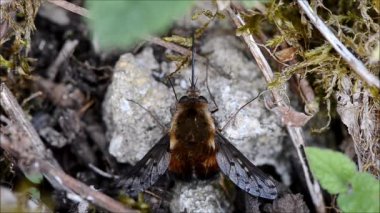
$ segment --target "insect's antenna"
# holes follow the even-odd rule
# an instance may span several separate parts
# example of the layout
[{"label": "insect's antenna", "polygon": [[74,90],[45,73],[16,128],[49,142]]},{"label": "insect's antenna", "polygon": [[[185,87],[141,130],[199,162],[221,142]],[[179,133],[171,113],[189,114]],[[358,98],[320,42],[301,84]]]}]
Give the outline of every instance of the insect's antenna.
[{"label": "insect's antenna", "polygon": [[195,37],[193,33],[192,38],[192,68],[191,83],[191,88],[194,89],[195,89],[195,84],[196,84],[194,80],[194,72],[195,56],[195,43],[194,39],[195,41],[194,37]]}]

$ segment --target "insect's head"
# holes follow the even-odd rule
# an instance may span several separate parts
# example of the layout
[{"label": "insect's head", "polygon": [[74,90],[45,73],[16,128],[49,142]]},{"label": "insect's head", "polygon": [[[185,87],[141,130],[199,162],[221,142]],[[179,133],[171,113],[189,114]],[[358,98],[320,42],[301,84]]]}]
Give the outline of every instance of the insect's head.
[{"label": "insect's head", "polygon": [[191,97],[193,96],[185,95],[180,98],[178,102],[179,104],[183,104],[198,103],[208,104],[208,103],[207,99],[203,96],[199,96],[199,95],[195,97],[196,96]]}]

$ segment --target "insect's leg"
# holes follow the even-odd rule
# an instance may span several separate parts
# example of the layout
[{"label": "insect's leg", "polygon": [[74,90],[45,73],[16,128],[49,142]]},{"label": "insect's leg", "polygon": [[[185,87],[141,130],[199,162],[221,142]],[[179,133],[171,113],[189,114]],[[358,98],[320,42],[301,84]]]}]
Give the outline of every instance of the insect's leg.
[{"label": "insect's leg", "polygon": [[261,92],[257,95],[257,96],[253,98],[246,103],[240,107],[239,107],[237,111],[230,116],[226,123],[220,130],[221,131],[223,131],[224,130],[226,126],[228,126],[230,122],[234,119],[241,110],[255,100],[265,92],[268,90],[266,90]]},{"label": "insect's leg", "polygon": [[254,197],[247,193],[244,193],[245,207],[245,212],[249,213],[260,212],[259,206],[261,205],[257,197]]},{"label": "insect's leg", "polygon": [[235,192],[234,190],[232,194],[230,188],[231,182],[228,178],[227,179],[225,175],[221,174],[220,175],[219,184],[222,190],[229,200],[233,200],[235,196]]},{"label": "insect's leg", "polygon": [[171,76],[168,76],[167,78],[172,88],[174,94],[177,102],[178,102],[178,98],[176,92],[172,81],[171,80]]},{"label": "insect's leg", "polygon": [[143,106],[139,103],[131,99],[126,99],[126,100],[131,102],[137,105],[146,111],[157,123],[161,128],[162,130],[162,132],[167,132],[167,127],[164,127],[166,126],[162,124],[155,114],[148,109]]},{"label": "insect's leg", "polygon": [[211,110],[211,112],[212,114],[218,111],[219,109],[214,97],[211,92],[209,87],[208,80],[208,75],[209,65],[209,61],[207,58],[206,71],[206,87],[210,96],[210,98],[214,104],[215,108]]}]

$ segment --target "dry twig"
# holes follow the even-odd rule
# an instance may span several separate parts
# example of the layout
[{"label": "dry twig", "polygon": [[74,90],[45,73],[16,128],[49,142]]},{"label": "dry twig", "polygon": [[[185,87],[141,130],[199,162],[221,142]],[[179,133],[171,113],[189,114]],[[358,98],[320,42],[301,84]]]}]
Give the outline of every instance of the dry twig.
[{"label": "dry twig", "polygon": [[49,67],[47,71],[47,73],[49,77],[50,80],[52,80],[55,78],[58,71],[59,67],[65,60],[71,56],[79,42],[78,40],[67,40],[64,44],[57,57],[54,61]]},{"label": "dry twig", "polygon": [[49,2],[65,9],[72,12],[82,16],[85,17],[89,18],[89,11],[86,9],[82,7],[76,5],[72,3],[68,2],[64,0],[48,0],[48,2]]},{"label": "dry twig", "polygon": [[104,194],[67,175],[60,168],[55,165],[55,160],[45,154],[49,153],[40,139],[30,122],[27,120],[25,115],[13,95],[3,82],[1,85],[0,99],[0,103],[7,115],[9,116],[12,123],[8,124],[7,128],[2,128],[0,136],[0,146],[18,160],[21,168],[27,168],[27,170],[33,170],[43,174],[52,185],[54,187],[60,190],[64,190],[69,194],[85,200],[95,205],[112,212],[137,212],[123,206],[123,205]]},{"label": "dry twig", "polygon": [[[28,165],[21,165],[21,167],[27,167],[30,169],[40,172],[52,183],[53,187],[57,187],[61,190],[65,190],[69,195],[71,192],[71,196],[81,196],[77,199],[83,199],[92,203],[95,205],[112,212],[138,212],[133,210],[128,209],[118,202],[103,193],[99,192],[83,183],[66,174],[62,170],[58,169],[49,162],[37,156],[34,156],[24,152],[22,147],[20,147],[18,142],[14,141],[11,142],[10,138],[2,134],[0,136],[1,141],[0,146],[9,153],[11,153],[15,158],[16,156],[20,162],[26,162],[21,160],[27,159]],[[28,143],[30,142],[26,139],[28,138],[23,138],[19,142]]]},{"label": "dry twig", "polygon": [[156,44],[161,46],[179,53],[183,55],[187,55],[191,56],[191,50],[188,49],[175,44],[170,42],[165,41],[160,38],[156,37],[149,37],[151,38],[146,39],[152,43]]},{"label": "dry twig", "polygon": [[[187,56],[191,56],[192,52],[192,51],[188,49],[181,46],[175,44],[171,42],[164,41],[163,39],[156,37],[149,37],[147,40],[152,43],[166,48]],[[195,58],[198,60],[203,63],[208,63],[207,59],[197,54],[196,53]]]},{"label": "dry twig", "polygon": [[10,91],[3,82],[0,86],[0,104],[3,108],[5,112],[9,117],[11,121],[15,122],[16,125],[20,127],[22,131],[26,134],[26,137],[30,138],[30,144],[37,153],[41,153],[42,155],[46,157],[45,154],[46,147],[45,147],[38,134],[32,125],[28,120],[24,114],[22,109]]},{"label": "dry twig", "polygon": [[[298,156],[302,165],[303,171],[312,200],[318,212],[322,213],[325,212],[325,206],[323,198],[319,184],[315,182],[307,165],[307,160],[304,156],[304,149],[303,151],[305,145],[304,140],[302,133],[302,129],[299,127],[293,127],[288,124],[287,126],[287,130],[297,151]],[[261,51],[257,45],[252,35],[242,35],[245,42],[248,46],[259,67],[263,74],[265,79],[269,84],[273,79],[273,73],[269,65]],[[231,8],[227,8],[230,16],[234,22],[237,28],[239,28],[245,24],[244,20],[240,16],[240,14],[236,14]],[[272,94],[275,101],[280,107],[286,107],[292,109],[282,99],[277,90],[272,90]]]}]

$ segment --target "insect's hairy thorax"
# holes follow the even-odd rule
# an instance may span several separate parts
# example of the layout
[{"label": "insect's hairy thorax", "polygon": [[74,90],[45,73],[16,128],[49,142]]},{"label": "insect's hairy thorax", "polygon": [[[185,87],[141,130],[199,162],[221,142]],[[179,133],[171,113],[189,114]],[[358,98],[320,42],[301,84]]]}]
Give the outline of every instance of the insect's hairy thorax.
[{"label": "insect's hairy thorax", "polygon": [[197,149],[198,147],[207,146],[214,148],[213,142],[215,133],[215,127],[213,119],[210,112],[208,110],[208,103],[195,102],[191,103],[179,103],[177,106],[177,110],[173,118],[170,131],[170,144],[171,150],[177,146],[183,146],[190,149]]}]

